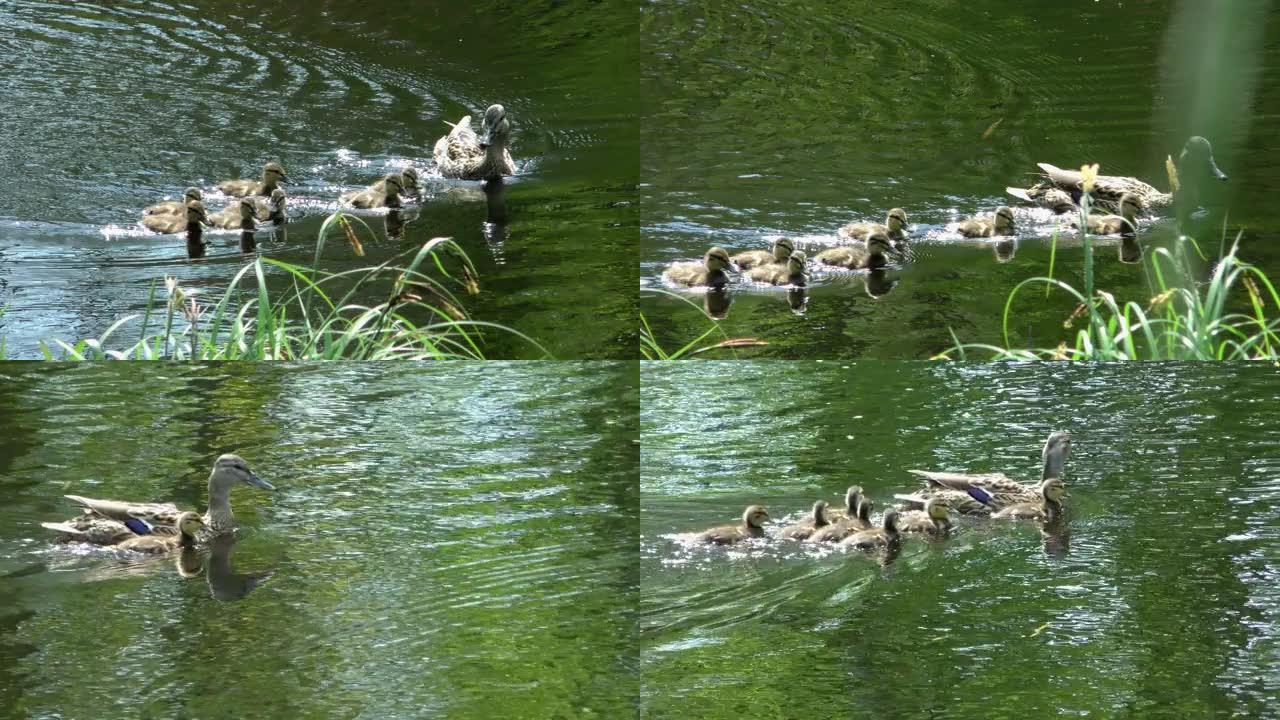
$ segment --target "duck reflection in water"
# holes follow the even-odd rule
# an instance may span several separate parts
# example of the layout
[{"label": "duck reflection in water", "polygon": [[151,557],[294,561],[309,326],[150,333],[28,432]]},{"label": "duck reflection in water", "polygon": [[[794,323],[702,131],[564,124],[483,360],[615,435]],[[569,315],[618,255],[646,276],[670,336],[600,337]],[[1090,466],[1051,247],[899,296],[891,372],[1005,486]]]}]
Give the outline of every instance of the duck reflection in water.
[{"label": "duck reflection in water", "polygon": [[495,178],[484,182],[482,187],[486,200],[486,218],[482,232],[490,248],[495,263],[503,265],[503,248],[510,235],[507,204],[505,198],[506,186],[501,178]]},{"label": "duck reflection in water", "polygon": [[793,313],[797,315],[802,315],[806,312],[808,299],[807,290],[805,287],[792,287],[787,290],[787,297],[789,305]]},{"label": "duck reflection in water", "polygon": [[1002,263],[1010,262],[1016,256],[1017,244],[1016,239],[1010,238],[1002,238],[992,244],[993,249],[997,262]]},{"label": "duck reflection in water", "polygon": [[704,309],[706,313],[711,319],[722,320],[726,318],[730,307],[732,303],[732,296],[724,287],[708,289],[704,294]]},{"label": "duck reflection in water", "polygon": [[1133,234],[1121,236],[1121,243],[1119,247],[1119,258],[1122,263],[1131,264],[1135,264],[1140,263],[1143,257],[1143,249]]},{"label": "duck reflection in water", "polygon": [[193,549],[182,553],[176,562],[178,572],[185,577],[193,577],[199,574],[202,567],[206,572],[206,581],[213,599],[221,601],[236,601],[244,598],[265,582],[273,573],[269,571],[250,573],[237,573],[230,558],[238,538],[232,534],[225,534],[216,537],[209,542],[203,551]]},{"label": "duck reflection in water", "polygon": [[406,212],[399,209],[391,209],[384,217],[384,229],[387,237],[397,239],[403,237],[403,229],[405,225],[417,219],[418,215],[416,211]]},{"label": "duck reflection in water", "polygon": [[239,244],[241,253],[253,253],[257,248],[257,244],[254,231],[249,229],[241,230]]},{"label": "duck reflection in water", "polygon": [[1065,514],[1059,514],[1052,519],[1039,524],[1040,532],[1044,551],[1047,555],[1064,556],[1069,553],[1070,535],[1070,527]]}]

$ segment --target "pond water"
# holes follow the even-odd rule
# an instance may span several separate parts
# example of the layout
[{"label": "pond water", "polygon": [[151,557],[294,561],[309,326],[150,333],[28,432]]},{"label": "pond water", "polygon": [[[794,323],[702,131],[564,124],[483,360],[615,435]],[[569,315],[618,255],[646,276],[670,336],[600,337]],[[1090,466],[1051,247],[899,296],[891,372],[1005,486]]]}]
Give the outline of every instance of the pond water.
[{"label": "pond water", "polygon": [[[377,236],[359,259],[342,240],[327,246],[321,266],[333,272],[375,265],[440,235],[455,238],[478,266],[483,291],[465,304],[475,319],[508,325],[536,339],[560,359],[633,355],[638,122],[634,109],[637,68],[636,9],[615,3],[323,1],[293,4],[244,0],[179,4],[141,0],[73,3],[20,0],[0,4],[0,83],[7,89],[0,120],[0,281],[0,331],[10,356],[33,357],[41,340],[97,337],[116,319],[145,309],[151,282],[171,275],[218,298],[244,260],[235,231],[213,232],[207,258],[188,261],[181,236],[154,236],[137,224],[141,208],[196,184],[210,191],[221,178],[256,176],[268,160],[281,161],[290,177],[290,225],[257,233],[260,253],[310,266],[321,220],[336,207],[337,196],[411,164],[423,175],[424,196],[396,237],[388,237],[383,215],[368,216]],[[500,196],[481,193],[480,183],[444,180],[431,159],[434,141],[469,112],[477,125],[485,106],[504,103],[514,127],[512,152],[519,170]],[[538,357],[542,354],[522,340],[494,332],[484,349],[489,358]],[[358,301],[376,303],[386,292],[376,287]],[[218,211],[226,201],[207,192],[206,207]]]},{"label": "pond water", "polygon": [[[641,626],[645,718],[838,717],[1024,718],[1029,717],[1278,717],[1274,699],[1280,690],[1280,478],[1280,380],[1274,367],[1208,364],[947,366],[866,361],[851,364],[742,362],[642,367]],[[860,484],[882,509],[893,496],[919,485],[907,468],[1002,473],[1030,481],[1037,477],[1043,438],[1059,428],[1072,432],[1073,452],[1064,474],[1070,495],[1066,528],[1043,538],[1035,527],[964,522],[954,537],[933,545],[912,539],[887,568],[855,553],[811,551],[793,541],[763,540],[742,551],[686,546],[676,534],[733,522],[748,503],[764,503],[776,523],[800,517],[816,498],[834,502],[849,484]]]},{"label": "pond water", "polygon": [[[1280,76],[1266,70],[1280,66],[1280,30],[1267,3],[1136,2],[1026,3],[1013,0],[937,0],[905,4],[836,0],[764,0],[740,3],[678,1],[646,4],[642,14],[642,85],[647,109],[642,127],[641,289],[671,289],[660,276],[671,262],[697,259],[714,243],[735,252],[766,247],[771,237],[790,236],[811,253],[835,242],[835,229],[852,220],[882,222],[890,207],[906,208],[914,241],[911,255],[875,277],[864,272],[815,274],[805,297],[736,282],[722,325],[730,337],[761,337],[769,347],[738,351],[745,356],[926,358],[952,345],[949,329],[966,342],[1000,343],[1005,298],[1019,281],[1048,273],[1054,224],[1047,211],[1017,210],[1017,245],[961,240],[951,223],[1010,202],[1005,186],[1027,186],[1040,161],[1070,168],[1098,161],[1104,174],[1134,175],[1167,189],[1164,161],[1193,133],[1211,138],[1219,166],[1231,177],[1205,198],[1209,214],[1191,227],[1209,261],[1218,256],[1224,215],[1229,238],[1243,231],[1241,257],[1275,273],[1280,269],[1280,218],[1270,197],[1280,185],[1280,125],[1265,120],[1280,112]],[[1170,221],[1144,221],[1140,227],[1141,263],[1122,262],[1118,240],[1101,240],[1096,265],[1099,287],[1144,305],[1151,296],[1150,265],[1156,248],[1173,246],[1179,231]],[[1062,323],[1076,304],[1063,293],[1046,300],[1040,292],[1014,305],[1013,341],[1051,348],[1064,338]],[[705,315],[672,297],[645,293],[640,304],[662,347],[678,349],[708,326]],[[1078,238],[1062,238],[1054,256],[1054,275],[1082,288],[1083,252]]]},{"label": "pond water", "polygon": [[[611,718],[634,716],[639,682],[635,628],[638,396],[634,366],[602,363],[494,363],[481,366],[295,366],[259,365],[46,367],[10,365],[0,369],[0,416],[7,431],[0,443],[0,718],[172,717],[447,718]],[[238,486],[231,495],[240,528],[231,544],[214,546],[177,573],[174,558],[147,560],[55,544],[37,522],[62,520],[74,514],[63,493],[206,506],[206,482],[213,459],[226,450],[240,453],[276,492]]]}]

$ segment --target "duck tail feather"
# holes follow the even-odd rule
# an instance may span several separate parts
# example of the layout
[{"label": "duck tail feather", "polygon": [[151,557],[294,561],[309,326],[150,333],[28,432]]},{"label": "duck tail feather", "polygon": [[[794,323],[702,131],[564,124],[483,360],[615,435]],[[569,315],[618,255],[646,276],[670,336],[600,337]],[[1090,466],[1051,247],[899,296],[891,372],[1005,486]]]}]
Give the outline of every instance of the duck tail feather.
[{"label": "duck tail feather", "polygon": [[75,536],[80,536],[84,534],[82,531],[65,523],[61,523],[41,522],[40,526],[51,531],[63,533]]}]

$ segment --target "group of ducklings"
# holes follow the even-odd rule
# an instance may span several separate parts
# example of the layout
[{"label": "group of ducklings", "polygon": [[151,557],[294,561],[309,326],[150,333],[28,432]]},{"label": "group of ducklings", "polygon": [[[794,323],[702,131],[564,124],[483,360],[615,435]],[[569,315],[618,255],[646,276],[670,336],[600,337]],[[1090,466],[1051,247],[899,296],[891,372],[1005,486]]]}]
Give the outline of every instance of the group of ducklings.
[{"label": "group of ducklings", "polygon": [[[171,234],[186,232],[188,243],[200,243],[203,226],[252,232],[258,223],[270,221],[279,224],[286,221],[286,194],[281,185],[290,182],[282,165],[273,161],[265,165],[260,179],[229,179],[216,184],[220,193],[237,200],[218,212],[208,213],[203,205],[203,193],[199,187],[187,187],[182,199],[154,204],[143,210],[142,224],[154,233]],[[489,180],[516,173],[508,147],[511,125],[502,104],[493,104],[486,110],[479,135],[473,130],[470,116],[465,116],[434,144],[434,158],[443,177],[467,180]],[[399,172],[387,174],[375,183],[361,190],[344,193],[340,198],[341,204],[357,209],[398,208],[403,206],[402,198],[420,196],[419,176],[416,169],[408,167]]]},{"label": "group of ducklings", "polygon": [[[779,529],[774,535],[779,538],[812,543],[825,543],[865,551],[892,550],[908,535],[916,534],[929,539],[944,539],[952,530],[951,514],[1005,520],[1026,520],[1049,524],[1060,518],[1067,493],[1062,477],[1071,449],[1071,435],[1066,430],[1050,433],[1042,451],[1042,473],[1038,483],[1024,484],[999,473],[975,474],[914,470],[908,471],[924,480],[924,486],[914,493],[894,495],[901,505],[886,510],[877,522],[872,519],[873,502],[864,495],[861,486],[849,486],[840,508],[831,508],[825,500],[815,501],[809,517]],[[771,518],[764,506],[753,504],[744,509],[740,523],[712,528],[694,535],[697,543],[728,545],[767,536],[765,526]]]},{"label": "group of ducklings", "polygon": [[[1139,214],[1175,206],[1183,209],[1199,201],[1199,186],[1204,177],[1225,181],[1228,177],[1216,166],[1209,141],[1196,135],[1187,141],[1176,163],[1170,157],[1167,166],[1174,191],[1167,194],[1134,177],[1096,175],[1087,179],[1082,172],[1063,170],[1047,163],[1039,164],[1044,177],[1029,188],[1005,188],[1010,195],[1059,214],[1078,213],[1087,186],[1093,210],[1084,220],[1088,234],[1135,236]],[[701,262],[678,262],[669,267],[664,276],[673,284],[691,287],[723,288],[730,282],[729,272],[735,268],[751,281],[764,284],[803,286],[807,279],[807,255],[786,237],[773,240],[769,249],[752,250],[732,255],[718,245],[708,249]],[[907,213],[901,208],[891,208],[883,224],[855,222],[840,227],[836,233],[841,245],[821,251],[815,257],[817,264],[831,268],[874,270],[885,266],[891,257],[901,257],[908,248]],[[1013,208],[1000,205],[992,215],[973,217],[960,221],[954,229],[965,238],[988,238],[1014,235],[1016,228]],[[1078,227],[1079,221],[1074,219],[1070,225]]]},{"label": "group of ducklings", "polygon": [[252,471],[244,459],[234,454],[224,454],[217,458],[208,480],[209,507],[205,515],[183,510],[170,503],[143,503],[89,498],[77,495],[64,496],[82,509],[81,514],[67,521],[58,523],[41,523],[42,527],[57,532],[59,542],[82,543],[147,554],[162,554],[181,549],[186,550],[234,531],[235,522],[230,503],[230,492],[233,487],[242,484],[268,490],[276,489]]}]

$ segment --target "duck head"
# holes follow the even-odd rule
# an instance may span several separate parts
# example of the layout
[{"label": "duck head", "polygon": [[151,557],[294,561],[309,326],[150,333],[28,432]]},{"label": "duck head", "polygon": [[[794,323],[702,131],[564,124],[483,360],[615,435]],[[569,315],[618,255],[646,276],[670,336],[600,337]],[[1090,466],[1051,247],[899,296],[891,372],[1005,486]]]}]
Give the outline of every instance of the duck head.
[{"label": "duck head", "polygon": [[413,193],[417,193],[419,188],[419,175],[415,168],[411,167],[406,167],[401,172],[402,186],[407,190]]},{"label": "duck head", "polygon": [[501,147],[505,145],[510,133],[510,125],[503,106],[499,104],[493,104],[487,108],[481,127],[481,137],[479,142],[480,148],[485,149],[492,145]]},{"label": "duck head", "polygon": [[1064,499],[1068,496],[1065,485],[1061,479],[1053,477],[1045,479],[1040,486],[1041,494],[1047,503],[1054,505],[1060,505]]},{"label": "duck head", "polygon": [[928,517],[936,522],[944,522],[949,520],[950,505],[944,500],[934,497],[929,497],[925,503],[924,510]]},{"label": "duck head", "polygon": [[183,197],[185,201],[195,200],[200,202],[202,199],[202,191],[196,187],[189,187],[185,189]]},{"label": "duck head", "polygon": [[793,275],[804,275],[807,258],[806,254],[802,251],[793,251],[788,260],[788,271]]},{"label": "duck head", "polygon": [[1061,477],[1071,451],[1071,434],[1067,431],[1055,431],[1048,437],[1042,452],[1043,469],[1042,478],[1056,478]]},{"label": "duck head", "polygon": [[899,514],[897,510],[891,508],[885,511],[882,521],[883,530],[890,535],[896,535],[898,532],[897,522],[899,518]]},{"label": "duck head", "polygon": [[765,508],[759,505],[751,505],[746,508],[742,516],[743,523],[748,527],[753,528],[763,528],[763,525],[769,520],[769,516]]},{"label": "duck head", "polygon": [[1012,209],[1006,206],[1002,206],[996,209],[994,217],[994,223],[995,231],[1000,234],[1006,234],[1011,233],[1014,229],[1014,217]]},{"label": "duck head", "polygon": [[819,500],[814,503],[812,507],[812,518],[815,524],[817,525],[826,523],[826,510],[828,505],[825,501]]},{"label": "duck head", "polygon": [[870,524],[870,517],[874,504],[870,499],[864,498],[860,498],[857,503],[856,514],[859,519],[865,523]]},{"label": "duck head", "polygon": [[1127,193],[1121,196],[1119,203],[1120,215],[1126,220],[1129,225],[1126,231],[1131,232],[1136,230],[1136,219],[1142,210],[1142,204],[1138,197],[1131,194]]},{"label": "duck head", "polygon": [[893,246],[889,236],[885,232],[877,231],[870,234],[866,239],[866,248],[871,258],[871,265],[877,267],[882,266],[886,263],[885,256],[893,251]]},{"label": "duck head", "polygon": [[704,257],[704,265],[709,272],[728,270],[731,266],[731,261],[728,252],[719,246],[714,246],[708,250]]},{"label": "duck head", "polygon": [[253,230],[256,226],[256,205],[252,196],[248,196],[240,199],[239,206],[239,212],[242,230]]},{"label": "duck head", "polygon": [[273,213],[283,213],[286,203],[286,192],[281,188],[277,187],[272,192],[268,201]]},{"label": "duck head", "polygon": [[850,515],[858,515],[858,507],[863,491],[861,487],[856,485],[852,485],[847,489],[844,497],[845,507]]},{"label": "duck head", "polygon": [[779,238],[773,241],[772,248],[772,253],[776,261],[780,262],[784,262],[790,257],[794,250],[794,242],[788,238]]},{"label": "duck head", "polygon": [[205,525],[201,517],[195,513],[191,512],[183,512],[177,517],[176,526],[182,536],[195,536]]},{"label": "duck head", "polygon": [[1199,174],[1202,170],[1204,176],[1211,177],[1224,182],[1228,180],[1228,176],[1219,169],[1213,157],[1212,149],[1208,140],[1200,136],[1192,136],[1185,143],[1177,163],[1179,177],[1187,177],[1189,171]]},{"label": "duck head", "polygon": [[275,490],[274,486],[256,475],[249,467],[246,461],[238,455],[229,453],[220,456],[216,461],[209,479],[211,494],[215,487],[225,492],[235,485],[241,483],[267,490]]},{"label": "duck head", "polygon": [[208,219],[206,211],[201,201],[197,200],[188,200],[186,206],[186,218],[189,225],[192,224],[203,225],[208,224]]}]

